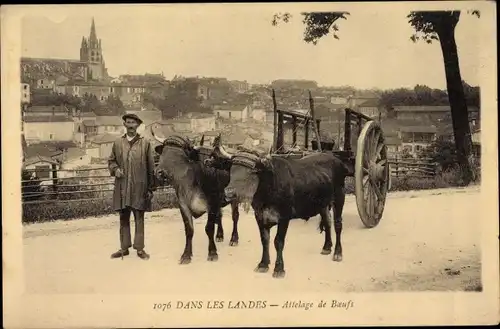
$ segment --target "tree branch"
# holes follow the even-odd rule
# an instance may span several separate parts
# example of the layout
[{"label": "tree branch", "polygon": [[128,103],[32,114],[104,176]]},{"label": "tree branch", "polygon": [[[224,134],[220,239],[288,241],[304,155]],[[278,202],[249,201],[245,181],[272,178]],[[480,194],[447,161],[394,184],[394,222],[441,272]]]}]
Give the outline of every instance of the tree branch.
[{"label": "tree branch", "polygon": [[[338,34],[337,36],[338,27],[335,23],[339,18],[347,19],[348,12],[304,12],[300,14],[303,16],[303,23],[305,26],[304,36],[303,38],[305,42],[316,45],[319,40],[320,39],[330,33],[331,33],[335,39],[339,39]],[[273,15],[272,25],[277,26],[281,22],[288,23],[292,16],[290,13],[278,13]]]}]

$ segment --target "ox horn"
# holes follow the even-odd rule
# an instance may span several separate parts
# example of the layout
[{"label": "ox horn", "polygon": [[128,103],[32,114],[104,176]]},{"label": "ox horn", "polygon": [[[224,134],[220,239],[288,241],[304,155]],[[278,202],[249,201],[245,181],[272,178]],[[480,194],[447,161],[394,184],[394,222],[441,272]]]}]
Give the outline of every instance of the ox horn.
[{"label": "ox horn", "polygon": [[199,150],[200,148],[204,143],[204,135],[202,135],[202,138],[200,140],[199,145],[197,145],[193,146],[194,151],[195,150]]},{"label": "ox horn", "polygon": [[219,147],[218,147],[221,154],[225,157],[229,159],[233,158],[232,157],[232,155],[227,152],[221,144]]},{"label": "ox horn", "polygon": [[159,143],[164,144],[164,143],[166,139],[167,138],[163,138],[163,139],[155,135],[153,130],[153,126],[151,124],[150,129],[150,131],[152,135]]}]

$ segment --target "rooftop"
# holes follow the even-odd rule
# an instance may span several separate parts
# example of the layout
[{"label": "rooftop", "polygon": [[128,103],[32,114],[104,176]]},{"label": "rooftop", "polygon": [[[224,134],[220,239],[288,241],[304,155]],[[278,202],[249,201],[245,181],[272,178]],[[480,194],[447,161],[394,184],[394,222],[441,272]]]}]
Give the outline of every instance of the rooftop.
[{"label": "rooftop", "polygon": [[50,157],[57,156],[63,153],[62,152],[62,151],[57,149],[55,146],[43,143],[39,143],[41,144],[37,144],[27,145],[25,150],[26,154],[25,157],[28,158],[40,155],[41,156]]},{"label": "rooftop", "polygon": [[27,116],[24,118],[24,122],[27,123],[42,123],[40,122],[50,123],[73,122],[72,118],[61,116],[57,116],[54,115],[50,116]]},{"label": "rooftop", "polygon": [[415,133],[436,133],[437,131],[437,127],[433,126],[404,126],[399,128],[399,130],[402,132]]},{"label": "rooftop", "polygon": [[66,151],[65,156],[66,160],[75,159],[73,158],[78,158],[82,157],[86,155],[86,151],[83,149],[76,147],[74,148],[68,148]]},{"label": "rooftop", "polygon": [[394,111],[399,112],[449,112],[450,110],[450,106],[446,105],[444,106],[393,106],[394,110]]},{"label": "rooftop", "polygon": [[82,123],[84,126],[89,127],[93,127],[98,126],[97,122],[95,121],[97,120],[83,120]]},{"label": "rooftop", "polygon": [[39,112],[65,112],[65,113],[69,112],[69,109],[62,105],[56,106],[58,105],[45,106],[41,106],[38,105],[34,106],[30,106],[26,108],[26,112],[30,112],[34,113]]},{"label": "rooftop", "polygon": [[380,104],[380,100],[377,98],[368,98],[368,99],[357,106],[362,107],[378,107]]},{"label": "rooftop", "polygon": [[45,162],[53,164],[57,164],[59,163],[55,160],[47,156],[37,155],[36,155],[26,159],[24,165],[26,166],[34,164],[41,162]]},{"label": "rooftop", "polygon": [[81,117],[89,117],[96,118],[96,114],[93,112],[80,112],[79,115]]},{"label": "rooftop", "polygon": [[92,143],[97,144],[102,144],[111,143],[117,140],[121,135],[111,134],[106,133],[104,134],[98,135],[93,138]]}]

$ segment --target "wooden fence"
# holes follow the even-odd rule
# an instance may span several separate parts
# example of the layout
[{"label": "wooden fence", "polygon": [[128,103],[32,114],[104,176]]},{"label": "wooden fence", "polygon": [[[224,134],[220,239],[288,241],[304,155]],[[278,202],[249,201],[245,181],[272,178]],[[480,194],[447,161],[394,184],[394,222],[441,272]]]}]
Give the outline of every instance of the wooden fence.
[{"label": "wooden fence", "polygon": [[[108,168],[104,166],[99,167],[70,169],[24,169],[24,172],[47,172],[51,173],[51,177],[46,178],[22,179],[22,200],[24,204],[60,202],[71,202],[100,199],[105,198],[110,198],[114,185],[114,178],[109,175]],[[436,175],[438,166],[429,159],[412,159],[390,158],[389,163],[391,167],[391,176],[396,177],[414,177],[431,178]],[[158,184],[157,193],[172,193],[173,189],[168,185],[164,185]]]},{"label": "wooden fence", "polygon": [[409,158],[389,158],[389,162],[391,169],[391,176],[396,177],[413,177],[428,178],[432,178],[436,176],[439,168],[439,165],[428,158],[421,158],[417,159]]},{"label": "wooden fence", "polygon": [[[110,176],[109,172],[107,167],[99,166],[101,167],[69,169],[22,169],[26,173],[30,173],[34,172],[38,173],[45,172],[49,172],[52,177],[44,178],[31,178],[23,177],[21,181],[22,191],[22,200],[24,204],[60,202],[70,202],[110,198],[114,187],[114,177]],[[174,190],[168,185],[157,184],[157,192],[171,193]]]}]

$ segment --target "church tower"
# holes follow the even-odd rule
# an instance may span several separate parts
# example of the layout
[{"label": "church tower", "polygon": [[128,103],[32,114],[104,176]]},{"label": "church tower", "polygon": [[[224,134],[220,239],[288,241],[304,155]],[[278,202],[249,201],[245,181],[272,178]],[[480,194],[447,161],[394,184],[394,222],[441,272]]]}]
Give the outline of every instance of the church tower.
[{"label": "church tower", "polygon": [[99,80],[103,79],[107,77],[107,72],[102,52],[101,39],[98,40],[95,25],[94,19],[93,17],[90,30],[90,34],[88,38],[82,37],[80,52],[80,61],[88,63],[90,74],[90,78],[95,80]]}]

